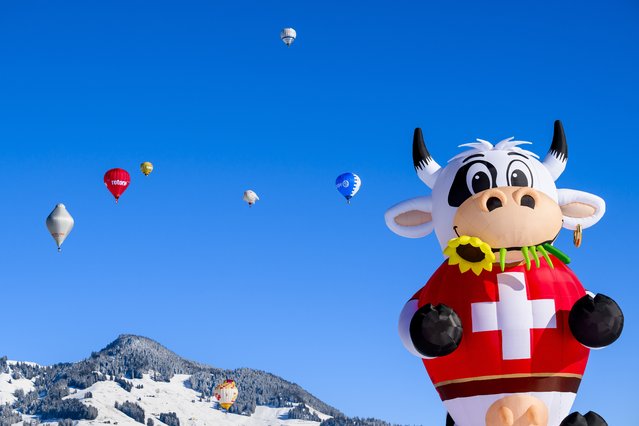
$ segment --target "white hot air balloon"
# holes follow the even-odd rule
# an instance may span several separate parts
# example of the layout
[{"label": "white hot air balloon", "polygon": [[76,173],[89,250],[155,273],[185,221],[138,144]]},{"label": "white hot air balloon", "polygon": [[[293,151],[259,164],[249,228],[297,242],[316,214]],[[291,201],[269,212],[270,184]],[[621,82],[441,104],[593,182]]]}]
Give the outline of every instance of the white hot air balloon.
[{"label": "white hot air balloon", "polygon": [[259,198],[256,193],[252,190],[248,190],[244,192],[243,196],[243,200],[248,203],[249,207],[256,203],[255,202],[259,200]]},{"label": "white hot air balloon", "polygon": [[61,246],[73,228],[74,224],[74,219],[69,213],[64,205],[60,203],[55,207],[46,220],[46,225],[50,233],[56,242],[58,247],[58,251],[61,252]]},{"label": "white hot air balloon", "polygon": [[289,48],[292,43],[293,43],[296,37],[296,33],[295,29],[291,28],[285,28],[281,30],[280,36],[282,40]]}]

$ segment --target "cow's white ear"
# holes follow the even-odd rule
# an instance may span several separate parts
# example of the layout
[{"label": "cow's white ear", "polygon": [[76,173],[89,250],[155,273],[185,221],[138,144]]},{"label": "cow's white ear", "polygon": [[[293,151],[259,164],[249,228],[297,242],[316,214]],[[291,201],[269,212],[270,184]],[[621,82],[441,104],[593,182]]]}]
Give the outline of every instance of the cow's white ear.
[{"label": "cow's white ear", "polygon": [[431,233],[434,227],[432,219],[432,200],[430,196],[424,196],[407,200],[399,203],[387,210],[385,214],[386,224],[392,231],[401,236],[411,238],[421,238]]},{"label": "cow's white ear", "polygon": [[569,189],[558,189],[558,202],[562,211],[564,223],[563,227],[574,231],[580,224],[583,230],[597,223],[605,213],[605,202],[602,198],[586,192]]}]

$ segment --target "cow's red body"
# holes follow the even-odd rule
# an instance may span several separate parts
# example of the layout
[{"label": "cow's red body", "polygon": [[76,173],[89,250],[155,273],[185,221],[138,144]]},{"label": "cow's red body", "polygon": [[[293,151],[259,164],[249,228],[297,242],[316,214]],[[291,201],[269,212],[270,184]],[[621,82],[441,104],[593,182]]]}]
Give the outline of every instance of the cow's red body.
[{"label": "cow's red body", "polygon": [[[515,359],[506,359],[503,331],[473,331],[478,325],[472,322],[481,314],[476,312],[473,319],[472,305],[479,302],[500,302],[500,267],[495,267],[492,272],[484,271],[478,276],[471,272],[461,273],[458,266],[449,266],[446,261],[419,292],[412,298],[417,299],[420,307],[426,304],[446,304],[460,316],[464,332],[460,346],[451,354],[433,359],[424,359],[424,364],[433,383],[444,401],[455,398],[494,394],[528,392],[576,392],[588,359],[589,349],[580,344],[572,335],[568,323],[568,315],[573,304],[585,294],[585,290],[572,271],[553,256],[554,270],[542,259],[539,269],[534,265],[527,271],[524,265],[506,269],[506,273],[524,279],[525,290],[521,287],[520,297],[526,297],[528,301],[543,300],[547,310],[554,308],[554,323],[550,322],[551,327],[545,328],[549,321],[541,318],[542,326],[535,318],[537,328],[524,327],[514,332],[521,337],[528,333],[530,354],[515,355]],[[526,309],[536,304],[520,301],[525,307],[516,314],[521,318],[538,315],[535,309]],[[496,322],[497,327],[506,326],[505,320],[497,316],[487,320]],[[525,352],[525,343],[514,349]]]}]

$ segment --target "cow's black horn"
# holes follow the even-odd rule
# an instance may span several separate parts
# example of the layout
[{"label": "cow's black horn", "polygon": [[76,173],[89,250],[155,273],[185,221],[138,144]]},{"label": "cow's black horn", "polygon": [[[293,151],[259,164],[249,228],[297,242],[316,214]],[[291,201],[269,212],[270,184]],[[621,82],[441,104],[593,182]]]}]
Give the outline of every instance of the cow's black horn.
[{"label": "cow's black horn", "polygon": [[549,152],[551,153],[561,161],[565,162],[568,157],[568,149],[565,135],[564,131],[563,126],[560,120],[556,120],[554,123],[554,130],[553,137],[551,145]]},{"label": "cow's black horn", "polygon": [[415,128],[414,132],[413,143],[413,160],[414,166],[416,170],[421,170],[431,162],[432,158],[425,144],[421,128]]}]

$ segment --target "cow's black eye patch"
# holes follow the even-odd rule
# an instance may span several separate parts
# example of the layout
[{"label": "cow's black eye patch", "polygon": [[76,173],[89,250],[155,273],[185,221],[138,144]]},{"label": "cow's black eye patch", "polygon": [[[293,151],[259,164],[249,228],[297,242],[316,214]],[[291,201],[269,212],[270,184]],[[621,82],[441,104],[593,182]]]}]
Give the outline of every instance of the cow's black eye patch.
[{"label": "cow's black eye patch", "polygon": [[463,202],[474,194],[496,186],[497,172],[494,166],[486,161],[479,160],[466,164],[457,171],[449,192],[448,198],[448,202],[451,207],[459,207]]}]

